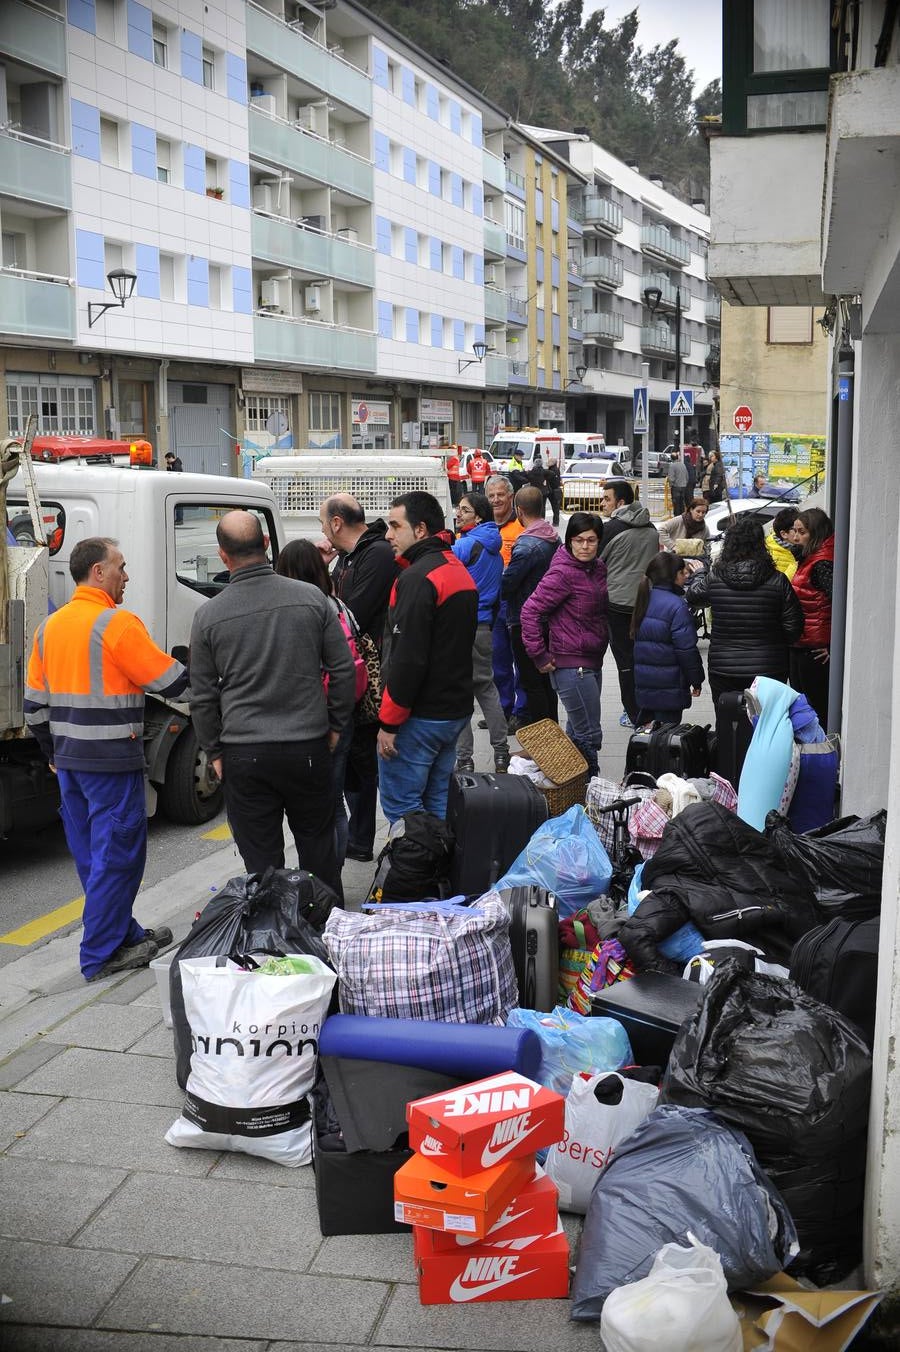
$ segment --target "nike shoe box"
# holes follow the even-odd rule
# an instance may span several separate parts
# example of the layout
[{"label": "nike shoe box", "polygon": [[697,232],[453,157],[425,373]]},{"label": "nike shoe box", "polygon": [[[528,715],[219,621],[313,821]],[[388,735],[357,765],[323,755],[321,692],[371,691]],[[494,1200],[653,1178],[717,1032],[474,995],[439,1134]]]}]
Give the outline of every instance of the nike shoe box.
[{"label": "nike shoe box", "polygon": [[[551,1179],[537,1166],[534,1179],[508,1204],[492,1227],[486,1233],[484,1243],[495,1244],[504,1241],[555,1233],[559,1226],[558,1201],[558,1189]],[[433,1230],[429,1232],[430,1253],[455,1252],[480,1242],[468,1236]]]},{"label": "nike shoe box", "polygon": [[533,1180],[535,1171],[534,1155],[507,1161],[465,1178],[452,1174],[429,1158],[415,1153],[394,1175],[394,1218],[397,1222],[484,1239],[513,1198]]},{"label": "nike shoe box", "polygon": [[565,1101],[562,1096],[515,1072],[507,1072],[410,1102],[407,1108],[410,1147],[437,1164],[449,1174],[468,1179],[501,1163],[519,1159],[558,1142],[563,1137]]},{"label": "nike shoe box", "polygon": [[441,1237],[426,1229],[416,1228],[413,1235],[420,1304],[426,1305],[564,1298],[569,1294],[569,1246],[564,1232],[558,1226],[554,1233],[510,1238],[496,1243],[471,1245],[461,1241],[451,1250],[437,1249],[434,1242]]}]

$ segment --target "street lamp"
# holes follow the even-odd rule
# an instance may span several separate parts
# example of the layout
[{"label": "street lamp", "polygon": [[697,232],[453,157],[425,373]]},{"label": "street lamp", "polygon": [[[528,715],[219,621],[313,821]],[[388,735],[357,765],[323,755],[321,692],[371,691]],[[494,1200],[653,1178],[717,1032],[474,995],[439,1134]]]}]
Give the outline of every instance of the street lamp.
[{"label": "street lamp", "polygon": [[563,385],[562,390],[564,391],[572,385],[581,385],[587,370],[586,365],[579,365],[575,367],[575,380],[569,380]]},{"label": "street lamp", "polygon": [[133,294],[138,275],[131,271],[124,269],[114,269],[107,274],[107,281],[116,299],[112,302],[94,303],[88,303],[89,327],[92,327],[98,318],[109,309],[123,307]]},{"label": "street lamp", "polygon": [[[680,389],[681,343],[681,308],[680,287],[676,286],[675,291],[675,378],[674,385],[675,389]],[[648,308],[652,319],[662,301],[662,292],[660,287],[646,287],[643,292],[644,301]]]},{"label": "street lamp", "polygon": [[472,349],[475,355],[472,359],[464,360],[458,359],[458,375],[470,365],[483,362],[487,349],[487,344],[482,341],[477,341],[472,344]]}]

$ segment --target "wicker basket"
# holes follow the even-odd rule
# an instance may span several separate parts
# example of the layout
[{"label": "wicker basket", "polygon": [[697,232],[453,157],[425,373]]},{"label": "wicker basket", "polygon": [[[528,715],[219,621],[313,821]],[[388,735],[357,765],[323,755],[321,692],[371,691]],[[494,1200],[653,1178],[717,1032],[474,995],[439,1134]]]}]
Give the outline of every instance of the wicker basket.
[{"label": "wicker basket", "polygon": [[549,816],[556,817],[573,805],[584,804],[588,778],[587,762],[577,748],[554,720],[546,719],[517,730],[516,737],[523,750],[533,760],[544,775],[552,781],[552,787],[541,787],[541,792],[546,796]]}]

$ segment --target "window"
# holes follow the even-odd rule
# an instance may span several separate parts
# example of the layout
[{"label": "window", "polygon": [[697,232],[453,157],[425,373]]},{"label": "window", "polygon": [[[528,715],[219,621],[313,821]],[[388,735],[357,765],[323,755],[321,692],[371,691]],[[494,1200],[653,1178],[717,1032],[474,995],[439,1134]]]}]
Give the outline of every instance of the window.
[{"label": "window", "polygon": [[45,434],[70,434],[91,435],[96,433],[93,382],[88,378],[81,380],[70,376],[56,377],[49,373],[35,377],[7,377],[7,395],[9,435],[24,435],[30,414],[38,414],[38,432]]},{"label": "window", "polygon": [[2,234],[2,265],[4,268],[26,270],[26,237],[24,233],[5,231]]},{"label": "window", "polygon": [[793,306],[789,307],[768,307],[768,328],[767,341],[771,344],[810,344],[813,339],[813,311],[811,307]]},{"label": "window", "polygon": [[525,210],[523,205],[505,198],[505,225],[508,242],[511,246],[520,250],[525,251]]},{"label": "window", "polygon": [[215,65],[214,54],[211,49],[204,47],[202,50],[202,82],[204,87],[209,90],[215,90]]},{"label": "window", "polygon": [[116,0],[95,0],[95,21],[97,38],[105,40],[112,43],[116,43]]},{"label": "window", "polygon": [[106,275],[112,270],[123,268],[125,266],[123,245],[114,241],[104,240],[104,271]]},{"label": "window", "polygon": [[[175,530],[175,572],[179,583],[208,597],[218,594],[228,582],[229,574],[223,567],[219,556],[216,528],[224,512],[230,509],[234,504],[212,502],[205,504],[190,502],[176,503],[174,490],[167,504]],[[271,540],[278,539],[272,513],[268,510],[247,508],[258,516],[264,534]],[[173,475],[173,490],[177,489],[179,476]],[[267,557],[272,561],[271,545],[267,551]]]},{"label": "window", "polygon": [[831,29],[829,0],[796,0],[787,6],[780,0],[733,0],[725,30],[723,85],[723,128],[727,134],[795,127],[824,126],[827,116],[827,92],[830,70],[837,69],[842,35],[838,28]]},{"label": "window", "polygon": [[168,67],[168,36],[166,28],[162,23],[154,21],[152,25],[153,54],[154,64],[163,68]]},{"label": "window", "polygon": [[223,268],[218,265],[210,264],[208,270],[208,301],[210,309],[222,309],[222,297],[223,293],[222,282]]},{"label": "window", "polygon": [[173,300],[175,296],[175,258],[171,255],[160,253],[159,258],[159,272],[160,300]]},{"label": "window", "polygon": [[281,396],[262,394],[246,394],[245,417],[247,430],[258,433],[267,431],[267,421],[273,413],[281,413],[289,428],[291,424],[291,401],[289,396]]},{"label": "window", "polygon": [[476,433],[480,430],[481,405],[473,401],[458,401],[458,427],[461,432],[469,432]]},{"label": "window", "polygon": [[119,126],[115,120],[100,116],[100,157],[102,163],[115,167],[120,167],[119,148]]},{"label": "window", "polygon": [[186,384],[182,388],[182,401],[185,404],[204,405],[208,404],[208,391],[206,385]]},{"label": "window", "polygon": [[157,136],[156,144],[157,180],[161,183],[171,183],[171,143]]},{"label": "window", "polygon": [[309,392],[309,430],[340,433],[341,397],[340,393],[326,392]]}]

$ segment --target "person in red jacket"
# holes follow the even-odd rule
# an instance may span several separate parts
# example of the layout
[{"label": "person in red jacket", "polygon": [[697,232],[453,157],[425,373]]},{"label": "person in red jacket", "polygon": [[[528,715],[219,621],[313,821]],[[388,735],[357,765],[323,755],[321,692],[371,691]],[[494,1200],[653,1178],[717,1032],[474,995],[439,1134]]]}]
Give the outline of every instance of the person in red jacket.
[{"label": "person in red jacket", "polygon": [[823,729],[827,731],[834,546],[834,527],[826,513],[817,507],[799,513],[794,523],[793,542],[800,550],[800,558],[792,583],[804,615],[804,628],[801,637],[793,647],[790,656],[790,684],[796,691],[805,695],[816,714]]},{"label": "person in red jacket", "polygon": [[445,466],[449,487],[451,502],[454,506],[458,505],[464,495],[465,489],[465,478],[461,467],[462,447],[450,447],[447,452],[445,459]]},{"label": "person in red jacket", "polygon": [[475,491],[482,491],[483,486],[490,473],[490,463],[479,449],[469,460],[468,471],[469,478]]}]

